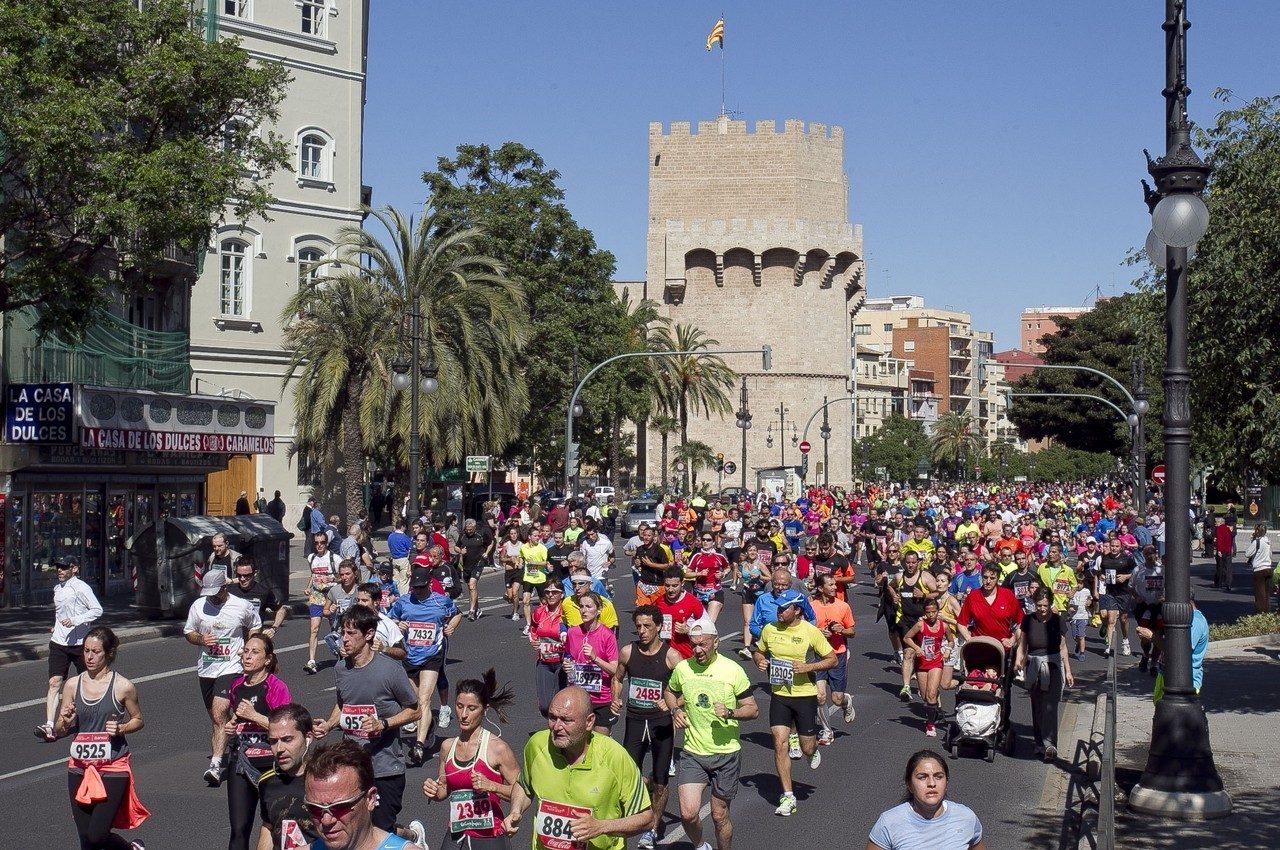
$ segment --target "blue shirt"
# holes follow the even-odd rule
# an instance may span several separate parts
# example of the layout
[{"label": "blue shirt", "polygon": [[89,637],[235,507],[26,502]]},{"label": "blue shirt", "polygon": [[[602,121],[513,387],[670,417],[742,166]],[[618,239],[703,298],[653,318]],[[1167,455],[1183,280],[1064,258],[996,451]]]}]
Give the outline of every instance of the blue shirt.
[{"label": "blue shirt", "polygon": [[312,535],[326,530],[328,526],[323,513],[317,506],[311,509],[309,520],[309,531]]},{"label": "blue shirt", "polygon": [[392,559],[398,559],[407,558],[412,547],[412,540],[406,533],[399,531],[393,531],[388,535],[387,542],[389,554]]},{"label": "blue shirt", "polygon": [[[777,622],[778,598],[771,589],[759,596],[754,605],[753,612],[749,625],[753,643],[758,640],[765,625]],[[802,597],[802,609],[805,619],[812,623],[816,623],[816,615],[807,597]]]},{"label": "blue shirt", "polygon": [[982,840],[983,829],[975,813],[968,807],[952,801],[944,801],[942,813],[932,819],[925,819],[915,812],[909,801],[883,812],[868,836],[870,841],[884,850],[966,850]]},{"label": "blue shirt", "polygon": [[981,588],[981,570],[976,570],[971,574],[965,573],[964,571],[958,572],[953,578],[949,589],[952,594],[957,594],[966,593]]},{"label": "blue shirt", "polygon": [[400,597],[394,602],[388,612],[388,616],[394,620],[424,625],[420,627],[411,626],[405,636],[405,646],[408,661],[416,666],[445,651],[446,641],[443,632],[444,625],[460,612],[451,597],[433,592],[420,602],[411,593]]},{"label": "blue shirt", "polygon": [[1209,642],[1209,626],[1205,617],[1201,611],[1194,608],[1190,625],[1191,657],[1193,686],[1197,692],[1201,689],[1204,671],[1204,661]]},{"label": "blue shirt", "polygon": [[[591,587],[593,592],[605,599],[611,599],[606,586],[602,581],[593,578]],[[570,578],[566,578],[561,582],[564,589],[565,598],[567,599],[573,596],[573,590],[572,583]]]}]

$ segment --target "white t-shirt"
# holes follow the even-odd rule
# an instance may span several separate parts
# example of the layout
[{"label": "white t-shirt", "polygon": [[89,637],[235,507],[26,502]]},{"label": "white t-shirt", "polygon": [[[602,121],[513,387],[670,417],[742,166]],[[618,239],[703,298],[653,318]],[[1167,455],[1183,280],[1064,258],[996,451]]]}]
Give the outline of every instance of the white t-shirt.
[{"label": "white t-shirt", "polygon": [[385,614],[379,612],[379,620],[375,635],[375,639],[382,642],[385,646],[390,647],[402,643],[403,635],[397,623]]},{"label": "white t-shirt", "polygon": [[[102,616],[103,610],[92,589],[87,583],[77,577],[73,576],[55,586],[53,595],[55,612],[55,620],[51,637],[51,642],[64,646],[77,646],[81,645],[93,622]],[[62,620],[70,620],[71,626],[64,625]]]},{"label": "white t-shirt", "polygon": [[585,557],[587,567],[593,579],[604,581],[606,577],[608,558],[614,551],[613,543],[603,536],[598,536],[594,546],[584,535],[579,541],[579,547]]},{"label": "white t-shirt", "polygon": [[1073,595],[1070,603],[1075,609],[1072,615],[1072,620],[1088,620],[1092,616],[1089,610],[1089,606],[1091,599],[1091,594],[1088,588],[1082,586]]},{"label": "white t-shirt", "polygon": [[722,533],[724,541],[724,545],[728,548],[733,548],[737,546],[740,540],[742,532],[743,524],[741,520],[727,519],[723,522],[722,529]]},{"label": "white t-shirt", "polygon": [[238,597],[230,596],[220,605],[213,604],[210,597],[199,597],[190,608],[184,629],[184,635],[195,633],[215,636],[218,640],[216,646],[204,648],[197,663],[197,676],[203,678],[213,678],[242,672],[240,655],[247,632],[262,628],[262,624],[257,605]]}]

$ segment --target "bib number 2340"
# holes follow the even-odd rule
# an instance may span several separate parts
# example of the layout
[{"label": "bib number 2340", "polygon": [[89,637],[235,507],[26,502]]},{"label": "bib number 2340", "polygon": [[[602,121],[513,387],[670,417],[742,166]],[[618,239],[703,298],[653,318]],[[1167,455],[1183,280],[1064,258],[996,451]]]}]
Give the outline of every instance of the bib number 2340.
[{"label": "bib number 2340", "polygon": [[591,814],[591,808],[574,806],[548,801],[540,801],[537,811],[535,825],[536,847],[540,850],[585,850],[588,842],[573,839],[571,827],[572,821]]}]

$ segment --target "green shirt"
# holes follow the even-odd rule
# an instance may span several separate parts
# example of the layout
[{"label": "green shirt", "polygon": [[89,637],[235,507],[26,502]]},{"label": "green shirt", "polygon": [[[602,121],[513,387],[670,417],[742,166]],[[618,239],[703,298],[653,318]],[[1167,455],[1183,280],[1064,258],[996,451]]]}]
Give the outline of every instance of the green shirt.
[{"label": "green shirt", "polygon": [[675,694],[684,698],[684,708],[688,721],[688,727],[685,731],[685,749],[695,754],[707,756],[733,753],[740,750],[739,721],[731,718],[721,719],[714,714],[715,702],[720,702],[733,711],[740,700],[750,695],[752,685],[743,668],[735,662],[718,653],[709,665],[702,665],[693,657],[683,660],[673,671],[667,687]]},{"label": "green shirt", "polygon": [[[634,815],[650,807],[650,799],[637,765],[620,743],[593,731],[583,757],[577,764],[569,765],[560,750],[551,744],[549,729],[533,733],[524,749],[519,783],[531,799],[537,799],[532,817],[536,819],[529,824],[532,847],[538,848],[539,819],[547,816],[538,814],[543,802],[565,806],[590,808],[595,819],[616,819]],[[625,838],[601,835],[586,843],[591,850],[625,850]]]}]

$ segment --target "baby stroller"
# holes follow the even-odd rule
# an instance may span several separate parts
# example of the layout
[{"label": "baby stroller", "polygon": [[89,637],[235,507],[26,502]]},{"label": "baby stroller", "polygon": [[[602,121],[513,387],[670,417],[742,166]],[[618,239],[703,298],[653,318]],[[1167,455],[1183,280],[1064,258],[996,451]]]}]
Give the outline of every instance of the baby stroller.
[{"label": "baby stroller", "polygon": [[[1000,748],[1006,755],[1012,752],[1013,739],[1010,727],[1011,678],[1006,651],[1000,641],[986,637],[974,637],[960,648],[960,659],[964,676],[957,690],[955,715],[945,727],[943,744],[955,758],[961,746],[967,745],[981,749],[987,762],[994,762],[996,748]],[[993,675],[985,671],[995,671]]]}]

